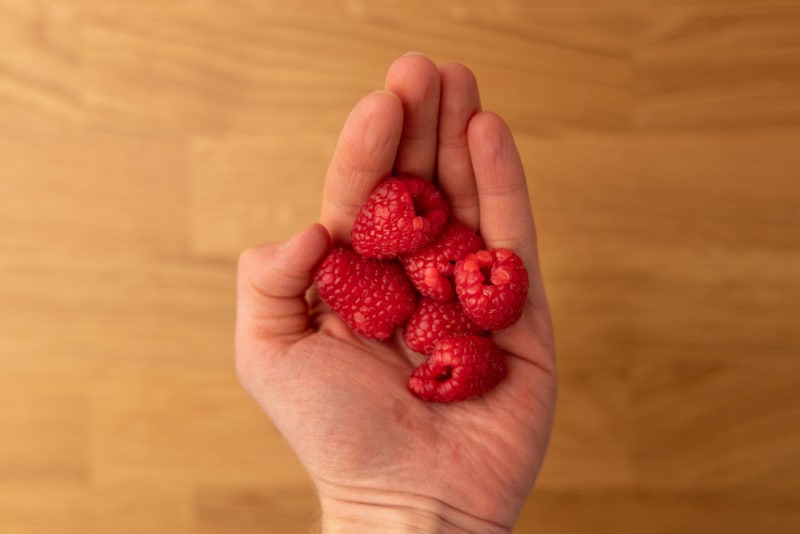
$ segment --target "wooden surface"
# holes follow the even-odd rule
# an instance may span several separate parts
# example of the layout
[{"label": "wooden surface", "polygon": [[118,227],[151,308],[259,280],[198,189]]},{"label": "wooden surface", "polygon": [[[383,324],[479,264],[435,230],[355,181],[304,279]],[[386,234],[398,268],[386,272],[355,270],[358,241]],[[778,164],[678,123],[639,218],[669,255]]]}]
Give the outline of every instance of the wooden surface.
[{"label": "wooden surface", "polygon": [[321,181],[339,129],[350,107],[366,92],[381,86],[388,63],[407,50],[423,50],[438,62],[458,60],[475,70],[485,108],[500,112],[512,126],[524,156],[540,235],[543,266],[557,331],[561,389],[551,450],[516,531],[522,533],[787,533],[800,531],[800,2],[794,0],[540,0],[410,2],[322,1],[0,0],[0,533],[306,533],[317,514],[313,490],[289,448],[238,385],[232,365],[234,263],[241,248],[284,237],[317,218]]}]

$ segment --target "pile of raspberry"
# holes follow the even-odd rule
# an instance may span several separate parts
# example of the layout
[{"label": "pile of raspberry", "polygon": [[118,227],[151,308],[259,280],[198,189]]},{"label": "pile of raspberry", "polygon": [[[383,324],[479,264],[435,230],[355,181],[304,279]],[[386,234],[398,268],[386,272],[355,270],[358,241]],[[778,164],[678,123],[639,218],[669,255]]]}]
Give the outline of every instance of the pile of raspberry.
[{"label": "pile of raspberry", "polygon": [[481,395],[496,386],[507,374],[506,356],[488,336],[491,332],[508,328],[520,318],[528,289],[528,276],[521,260],[513,251],[504,248],[488,249],[479,233],[450,217],[450,208],[440,191],[430,182],[418,177],[405,175],[387,178],[376,187],[360,210],[351,231],[352,249],[334,247],[321,263],[315,275],[315,282],[321,299],[356,332],[367,338],[386,340],[401,328],[403,341],[413,351],[426,355],[428,359],[414,370],[407,383],[409,390],[423,400],[441,402],[459,401]]}]

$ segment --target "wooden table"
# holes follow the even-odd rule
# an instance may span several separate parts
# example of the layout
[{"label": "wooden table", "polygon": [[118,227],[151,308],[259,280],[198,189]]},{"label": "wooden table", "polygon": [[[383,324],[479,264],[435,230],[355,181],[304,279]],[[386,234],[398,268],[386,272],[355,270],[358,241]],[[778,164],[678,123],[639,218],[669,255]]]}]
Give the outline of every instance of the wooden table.
[{"label": "wooden table", "polygon": [[366,2],[361,0],[280,2],[194,0],[185,2],[0,0],[0,452],[0,533],[307,533],[317,514],[313,490],[292,452],[236,381],[232,360],[234,268],[239,250],[256,243],[285,238],[317,217],[322,180],[339,129],[350,107],[365,93],[381,86],[389,61],[408,50],[423,50],[438,62],[459,61],[471,66],[480,82],[484,107],[506,117],[523,153],[540,236],[543,267],[557,331],[561,387],[551,450],[516,531],[522,533],[790,533],[800,528],[800,4],[794,0],[551,0]]}]

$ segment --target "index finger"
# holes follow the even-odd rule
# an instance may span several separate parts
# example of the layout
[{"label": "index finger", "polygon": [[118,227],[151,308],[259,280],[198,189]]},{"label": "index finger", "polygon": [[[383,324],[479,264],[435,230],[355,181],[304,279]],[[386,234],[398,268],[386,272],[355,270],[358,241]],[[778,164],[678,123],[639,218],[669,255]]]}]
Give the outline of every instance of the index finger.
[{"label": "index finger", "polygon": [[343,127],[327,173],[324,186],[320,221],[328,229],[334,244],[349,244],[351,227],[361,206],[377,184],[391,174],[402,131],[403,111],[399,98],[389,91],[376,91],[363,98],[351,111]]}]

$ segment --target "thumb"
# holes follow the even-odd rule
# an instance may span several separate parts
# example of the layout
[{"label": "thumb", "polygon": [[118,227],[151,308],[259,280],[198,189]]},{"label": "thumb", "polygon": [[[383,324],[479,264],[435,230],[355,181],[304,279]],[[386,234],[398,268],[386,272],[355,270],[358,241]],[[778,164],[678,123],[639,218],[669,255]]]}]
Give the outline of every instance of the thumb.
[{"label": "thumb", "polygon": [[314,224],[305,228],[287,241],[280,243],[271,243],[247,250],[241,254],[238,266],[236,339],[237,353],[246,352],[255,345],[266,345],[267,350],[278,348],[270,345],[288,343],[308,330],[308,305],[304,294],[313,281],[314,268],[327,252],[330,246],[330,238],[326,228],[319,224]]}]

